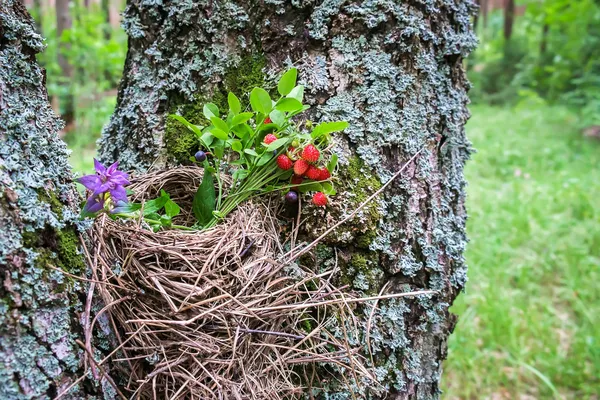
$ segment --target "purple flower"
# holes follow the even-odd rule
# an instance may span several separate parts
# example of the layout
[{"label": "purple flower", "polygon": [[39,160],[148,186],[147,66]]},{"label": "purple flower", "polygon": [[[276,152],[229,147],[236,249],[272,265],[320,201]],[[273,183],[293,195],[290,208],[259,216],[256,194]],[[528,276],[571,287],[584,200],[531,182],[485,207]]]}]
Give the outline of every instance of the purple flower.
[{"label": "purple flower", "polygon": [[94,213],[104,209],[105,202],[108,198],[107,193],[109,193],[114,205],[120,202],[127,202],[127,195],[124,186],[130,184],[127,173],[117,170],[118,166],[117,162],[111,165],[107,168],[101,163],[94,158],[94,163],[96,174],[83,176],[77,180],[93,193],[88,198],[84,210],[85,212]]}]

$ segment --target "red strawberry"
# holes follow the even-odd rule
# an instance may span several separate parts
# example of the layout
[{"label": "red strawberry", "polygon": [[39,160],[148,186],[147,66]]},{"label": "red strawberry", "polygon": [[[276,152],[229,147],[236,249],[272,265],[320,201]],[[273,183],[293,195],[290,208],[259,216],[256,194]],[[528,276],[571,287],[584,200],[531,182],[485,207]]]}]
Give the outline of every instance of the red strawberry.
[{"label": "red strawberry", "polygon": [[264,124],[268,124],[272,123],[272,119],[271,121],[270,117],[266,117],[264,120]]},{"label": "red strawberry", "polygon": [[267,134],[264,139],[264,144],[268,145],[272,143],[278,139],[274,134]]},{"label": "red strawberry", "polygon": [[301,176],[306,172],[309,167],[309,166],[308,162],[302,159],[298,159],[294,164],[294,173],[299,176]]},{"label": "red strawberry", "polygon": [[303,149],[301,156],[304,160],[311,162],[317,162],[320,156],[320,152],[319,151],[314,145],[310,144]]},{"label": "red strawberry", "polygon": [[321,192],[318,192],[314,194],[312,198],[312,202],[317,206],[326,206],[328,202],[328,200],[325,194]]},{"label": "red strawberry", "polygon": [[316,179],[321,181],[328,180],[331,176],[331,175],[327,168],[321,168],[319,171],[319,177],[320,178]]},{"label": "red strawberry", "polygon": [[320,177],[321,172],[320,172],[319,168],[316,167],[312,165],[310,165],[307,170],[305,174],[305,176],[309,179],[314,180],[318,180]]},{"label": "red strawberry", "polygon": [[301,184],[303,182],[303,178],[301,176],[293,175],[291,179],[291,184],[296,185]]},{"label": "red strawberry", "polygon": [[282,154],[277,157],[276,162],[279,168],[284,169],[282,170],[287,170],[291,169],[294,165],[292,161],[287,155]]}]

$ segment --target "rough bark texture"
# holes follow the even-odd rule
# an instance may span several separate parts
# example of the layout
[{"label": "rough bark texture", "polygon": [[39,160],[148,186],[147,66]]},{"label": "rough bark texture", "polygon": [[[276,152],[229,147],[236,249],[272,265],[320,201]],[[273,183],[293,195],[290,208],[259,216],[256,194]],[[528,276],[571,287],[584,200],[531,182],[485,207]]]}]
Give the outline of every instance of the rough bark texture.
[{"label": "rough bark texture", "polygon": [[[44,72],[35,62],[35,54],[43,50],[42,38],[36,33],[33,21],[19,0],[3,0],[0,4],[0,316],[0,399],[50,399],[63,391],[77,378],[83,374],[82,353],[74,341],[82,336],[79,320],[82,304],[78,296],[82,289],[81,285],[52,268],[59,268],[79,275],[84,273],[85,265],[78,249],[79,240],[76,231],[78,195],[73,187],[66,146],[56,135],[63,124],[53,112],[48,101]],[[83,384],[73,388],[64,399],[85,398],[94,391],[92,386],[84,389]]]},{"label": "rough bark texture", "polygon": [[[339,399],[360,398],[437,399],[442,361],[446,356],[446,341],[453,328],[455,319],[447,310],[467,280],[463,252],[466,245],[463,166],[471,150],[464,131],[468,88],[461,62],[476,44],[469,20],[476,7],[470,1],[456,0],[367,1],[319,0],[283,0],[249,1],[222,0],[153,2],[130,0],[124,15],[124,25],[129,36],[129,49],[115,113],[101,140],[101,157],[106,161],[119,160],[123,166],[141,170],[155,163],[184,162],[198,146],[193,136],[166,119],[167,114],[176,110],[192,120],[198,119],[202,104],[209,99],[224,105],[226,89],[242,95],[256,85],[273,83],[278,73],[293,63],[299,69],[301,83],[306,84],[311,121],[346,119],[352,126],[337,139],[342,165],[337,198],[325,212],[307,208],[306,238],[319,233],[329,223],[343,217],[390,177],[415,151],[424,150],[404,177],[395,181],[380,201],[366,208],[360,215],[329,238],[307,261],[322,269],[337,262],[343,272],[340,280],[366,293],[377,293],[384,287],[389,292],[424,289],[438,290],[440,294],[422,299],[382,301],[372,320],[370,343],[381,386],[358,384],[348,388],[331,379],[320,381],[322,398]],[[358,323],[366,327],[371,307],[357,307]],[[364,346],[366,337],[352,338]]]}]

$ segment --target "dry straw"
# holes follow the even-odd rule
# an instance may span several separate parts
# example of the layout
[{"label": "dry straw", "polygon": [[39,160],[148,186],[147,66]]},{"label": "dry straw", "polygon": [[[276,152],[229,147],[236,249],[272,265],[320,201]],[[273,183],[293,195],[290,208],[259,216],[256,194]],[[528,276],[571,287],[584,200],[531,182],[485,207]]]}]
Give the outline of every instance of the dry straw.
[{"label": "dry straw", "polygon": [[[99,362],[91,358],[91,333],[100,315],[90,321],[89,304],[86,308],[86,355],[86,363],[96,377],[105,376],[101,365],[111,358],[114,366],[125,371],[129,381],[117,383],[122,398],[163,399],[273,399],[294,398],[309,387],[318,388],[323,374],[334,365],[346,371],[347,380],[376,383],[361,350],[350,345],[349,337],[357,338],[365,333],[345,330],[341,337],[330,332],[331,322],[344,316],[352,316],[352,303],[430,292],[405,293],[361,298],[333,286],[334,269],[320,273],[294,263],[280,241],[280,226],[274,215],[274,206],[260,202],[247,202],[216,227],[203,231],[164,230],[154,233],[140,221],[116,221],[104,216],[97,219],[92,232],[94,252],[88,255],[92,270],[89,298],[97,291],[106,305],[99,314],[107,312],[119,342],[118,349]],[[181,167],[140,176],[130,186],[140,201],[152,199],[164,188],[183,209],[176,224],[190,225],[194,217],[184,210],[190,210],[193,195],[202,177],[201,168]]]}]

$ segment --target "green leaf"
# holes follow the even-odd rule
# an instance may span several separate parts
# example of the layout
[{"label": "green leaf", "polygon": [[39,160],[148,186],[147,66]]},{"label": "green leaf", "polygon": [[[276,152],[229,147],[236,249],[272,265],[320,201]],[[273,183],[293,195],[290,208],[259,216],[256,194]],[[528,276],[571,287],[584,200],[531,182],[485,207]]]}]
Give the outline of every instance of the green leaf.
[{"label": "green leaf", "polygon": [[239,153],[241,153],[243,148],[242,144],[240,140],[232,140],[231,143],[231,148],[235,151]]},{"label": "green leaf", "polygon": [[199,138],[202,134],[202,133],[201,129],[197,126],[193,124],[192,124],[183,117],[175,114],[171,114],[170,117],[181,123],[185,126],[191,131],[194,132]]},{"label": "green leaf", "polygon": [[279,126],[283,126],[285,122],[285,113],[276,109],[272,111],[269,115],[273,123]]},{"label": "green leaf", "polygon": [[326,167],[329,172],[332,173],[333,173],[338,161],[338,156],[335,154],[334,153],[331,157],[331,158]]},{"label": "green leaf", "polygon": [[301,193],[322,191],[323,190],[322,185],[321,183],[315,182],[310,182],[312,183],[303,184],[299,185],[298,188],[299,189]]},{"label": "green leaf", "polygon": [[283,96],[287,95],[293,90],[296,83],[297,75],[297,68],[291,68],[282,76],[278,84],[278,92]]},{"label": "green leaf", "polygon": [[235,116],[232,120],[232,126],[235,126],[246,122],[253,117],[254,113],[249,112],[245,112]]},{"label": "green leaf", "polygon": [[217,106],[212,103],[208,103],[204,105],[203,110],[204,116],[209,120],[213,117],[219,117],[219,110]]},{"label": "green leaf", "polygon": [[291,112],[288,114],[288,118],[290,118],[307,110],[311,108],[310,107],[309,105],[303,105],[301,109]]},{"label": "green leaf", "polygon": [[168,199],[165,204],[164,206],[166,215],[170,218],[172,218],[180,214],[180,208],[173,200],[169,199]]},{"label": "green leaf", "polygon": [[345,129],[349,126],[349,123],[345,121],[337,121],[333,122],[325,122],[317,125],[311,134],[311,137],[314,139],[318,138],[326,134],[334,132],[341,131]]},{"label": "green leaf", "polygon": [[290,139],[286,137],[287,138],[281,138],[276,140],[267,146],[265,152],[272,152],[272,151],[284,146],[288,143],[289,143]]},{"label": "green leaf", "polygon": [[245,148],[244,153],[254,156],[259,156],[259,155],[255,150],[251,149],[246,149]]},{"label": "green leaf", "polygon": [[218,159],[222,159],[224,155],[224,147],[225,141],[223,140],[218,140],[213,146],[213,150],[216,158]]},{"label": "green leaf", "polygon": [[293,98],[281,98],[275,106],[276,110],[290,112],[296,111],[302,109],[303,106],[301,102]]},{"label": "green leaf", "polygon": [[209,131],[205,131],[200,138],[201,142],[208,148],[212,143],[214,139],[214,137]]},{"label": "green leaf", "polygon": [[233,114],[239,114],[241,111],[241,104],[239,100],[235,94],[229,91],[228,96],[228,101],[229,107]]},{"label": "green leaf", "polygon": [[[115,213],[122,214],[132,214],[141,209],[141,204],[139,203],[125,203],[127,204],[123,204],[119,205],[113,209],[114,214]],[[85,213],[89,215],[90,213]],[[93,215],[96,213],[91,213]]]},{"label": "green leaf", "polygon": [[214,126],[227,134],[230,130],[230,129],[226,122],[225,122],[219,118],[215,117],[213,117],[209,119],[211,120],[211,121]]},{"label": "green leaf", "polygon": [[145,202],[143,206],[143,214],[144,216],[148,216],[157,212],[161,209],[163,208],[167,201],[168,200],[169,200],[167,196],[162,196],[155,199],[148,201]]},{"label": "green leaf", "polygon": [[216,202],[216,196],[214,184],[214,178],[212,173],[205,171],[203,179],[193,199],[192,209],[193,213],[200,224],[204,226],[211,221]]},{"label": "green leaf", "polygon": [[330,182],[322,182],[321,184],[323,192],[328,195],[332,195],[332,196],[336,194],[336,191],[333,186]]},{"label": "green leaf", "polygon": [[250,95],[250,101],[252,109],[256,112],[259,112],[265,115],[269,114],[272,108],[272,101],[268,93],[264,89],[260,88],[254,88]]},{"label": "green leaf", "polygon": [[257,163],[256,165],[258,166],[262,166],[268,163],[274,156],[272,153],[273,152],[265,152],[260,158]]},{"label": "green leaf", "polygon": [[300,85],[299,85],[295,87],[291,90],[291,92],[285,97],[292,98],[293,98],[301,102],[303,101],[304,90],[304,86]]},{"label": "green leaf", "polygon": [[228,134],[224,131],[218,128],[213,128],[210,132],[213,136],[221,140],[227,140],[228,138]]},{"label": "green leaf", "polygon": [[242,180],[246,178],[248,176],[249,172],[248,170],[244,169],[237,169],[233,174],[233,178],[238,180]]},{"label": "green leaf", "polygon": [[232,130],[237,137],[241,139],[243,139],[253,134],[253,130],[248,125],[244,123],[245,124],[240,124],[233,127]]}]

